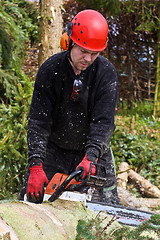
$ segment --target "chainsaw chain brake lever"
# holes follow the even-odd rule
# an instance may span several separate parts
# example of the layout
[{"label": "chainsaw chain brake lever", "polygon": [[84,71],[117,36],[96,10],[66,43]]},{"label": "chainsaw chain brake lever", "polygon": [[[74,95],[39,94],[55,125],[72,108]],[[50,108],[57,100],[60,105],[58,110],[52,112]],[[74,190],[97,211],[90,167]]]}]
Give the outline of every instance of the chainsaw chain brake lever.
[{"label": "chainsaw chain brake lever", "polygon": [[[107,180],[107,174],[106,169],[104,165],[99,163],[91,163],[90,165],[90,169],[86,183],[88,185],[89,185],[93,186],[97,188],[102,188],[105,184],[106,186]],[[96,167],[96,175],[91,175],[92,166],[95,165]],[[103,177],[102,177],[98,175],[102,174],[103,171]]]},{"label": "chainsaw chain brake lever", "polygon": [[59,196],[65,189],[72,179],[76,177],[76,176],[81,174],[82,170],[79,170],[72,172],[64,181],[56,190],[51,196],[48,200],[50,202],[52,202],[56,200]]},{"label": "chainsaw chain brake lever", "polygon": [[[107,174],[105,166],[99,163],[97,163],[91,162],[90,166],[89,173],[85,178],[86,179],[83,179],[81,183],[77,185],[73,185],[69,186],[70,189],[76,191],[78,191],[82,186],[87,185],[95,187],[98,189],[98,188],[102,188],[105,184],[106,186],[107,180]],[[92,175],[91,176],[92,166],[95,165],[96,167],[96,176]],[[97,176],[99,175],[98,172],[99,171],[98,168],[102,170],[103,168],[103,173],[104,177]]]}]

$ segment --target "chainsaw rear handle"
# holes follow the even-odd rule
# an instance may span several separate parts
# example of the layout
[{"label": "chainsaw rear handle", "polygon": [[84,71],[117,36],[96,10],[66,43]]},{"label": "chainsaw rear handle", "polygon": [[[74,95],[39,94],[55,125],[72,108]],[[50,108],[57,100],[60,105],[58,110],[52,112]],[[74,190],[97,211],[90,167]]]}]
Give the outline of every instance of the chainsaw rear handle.
[{"label": "chainsaw rear handle", "polygon": [[82,170],[79,170],[72,172],[64,181],[56,190],[51,196],[48,200],[50,202],[52,202],[56,200],[59,196],[65,189],[72,179],[76,177],[77,175],[81,174]]}]

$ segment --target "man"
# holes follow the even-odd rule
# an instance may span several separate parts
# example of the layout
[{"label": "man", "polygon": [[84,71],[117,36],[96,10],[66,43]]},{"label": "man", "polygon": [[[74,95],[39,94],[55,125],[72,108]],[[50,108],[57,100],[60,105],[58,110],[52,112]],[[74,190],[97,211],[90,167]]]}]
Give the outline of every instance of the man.
[{"label": "man", "polygon": [[[119,203],[117,192],[114,166],[110,148],[110,143],[111,137],[115,128],[114,121],[114,115],[118,91],[117,75],[114,67],[107,59],[99,55],[107,46],[108,25],[105,18],[99,13],[93,10],[84,10],[77,14],[70,25],[69,23],[67,36],[69,40],[62,39],[61,44],[65,46],[68,50],[52,56],[43,63],[37,74],[30,110],[28,121],[28,131],[27,135],[28,145],[28,169],[24,185],[21,190],[20,195],[21,201],[26,190],[28,201],[39,203],[43,202],[44,189],[55,173],[58,172],[69,174],[80,167],[84,170],[78,178],[83,179],[88,175],[91,162],[97,162],[105,165],[108,179],[105,188],[95,193],[94,197],[99,201],[106,201],[112,203]],[[93,165],[91,173],[93,175],[97,174],[103,176],[103,171],[98,172],[95,165]]]}]

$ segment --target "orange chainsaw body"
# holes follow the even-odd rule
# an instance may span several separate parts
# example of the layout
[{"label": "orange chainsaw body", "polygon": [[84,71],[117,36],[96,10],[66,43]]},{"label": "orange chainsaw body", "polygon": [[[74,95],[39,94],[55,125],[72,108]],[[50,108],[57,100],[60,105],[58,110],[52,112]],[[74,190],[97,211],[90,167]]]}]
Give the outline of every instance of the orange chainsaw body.
[{"label": "orange chainsaw body", "polygon": [[[57,189],[66,179],[68,176],[67,174],[57,173],[56,173],[51,180],[48,185],[45,191],[45,195],[46,194],[52,195]],[[70,182],[65,188],[66,189],[71,185],[75,184],[78,185],[82,182],[77,181],[73,178]]]},{"label": "orange chainsaw body", "polygon": [[104,167],[104,166],[100,164],[96,163],[91,163],[90,166],[89,174],[83,179],[79,181],[76,181],[77,176],[81,174],[83,170],[81,169],[79,169],[73,172],[69,175],[62,173],[56,173],[51,180],[48,185],[44,193],[52,196],[47,200],[51,202],[52,202],[58,198],[64,191],[78,191],[84,186],[93,186],[97,188],[101,188],[106,184],[107,178],[103,178],[98,176],[91,175],[92,165],[94,165],[105,168]]}]

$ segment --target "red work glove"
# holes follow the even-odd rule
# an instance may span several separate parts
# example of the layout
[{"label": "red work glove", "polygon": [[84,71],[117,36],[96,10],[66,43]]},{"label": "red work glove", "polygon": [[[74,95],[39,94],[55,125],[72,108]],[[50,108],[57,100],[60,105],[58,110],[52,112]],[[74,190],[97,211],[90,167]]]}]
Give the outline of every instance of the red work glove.
[{"label": "red work glove", "polygon": [[[77,177],[80,178],[75,180],[83,179],[89,174],[90,166],[91,162],[92,163],[91,161],[87,159],[87,153],[85,156],[78,166],[76,167],[76,171],[80,169],[82,170],[82,173]],[[92,165],[91,175],[96,175],[96,166],[94,165]]]},{"label": "red work glove", "polygon": [[48,184],[48,180],[45,173],[43,169],[43,165],[42,164],[39,160],[35,160],[31,165],[29,168],[30,172],[30,173],[28,181],[27,192],[27,200],[31,202],[38,203],[42,203],[44,194],[44,189],[47,185]]}]

